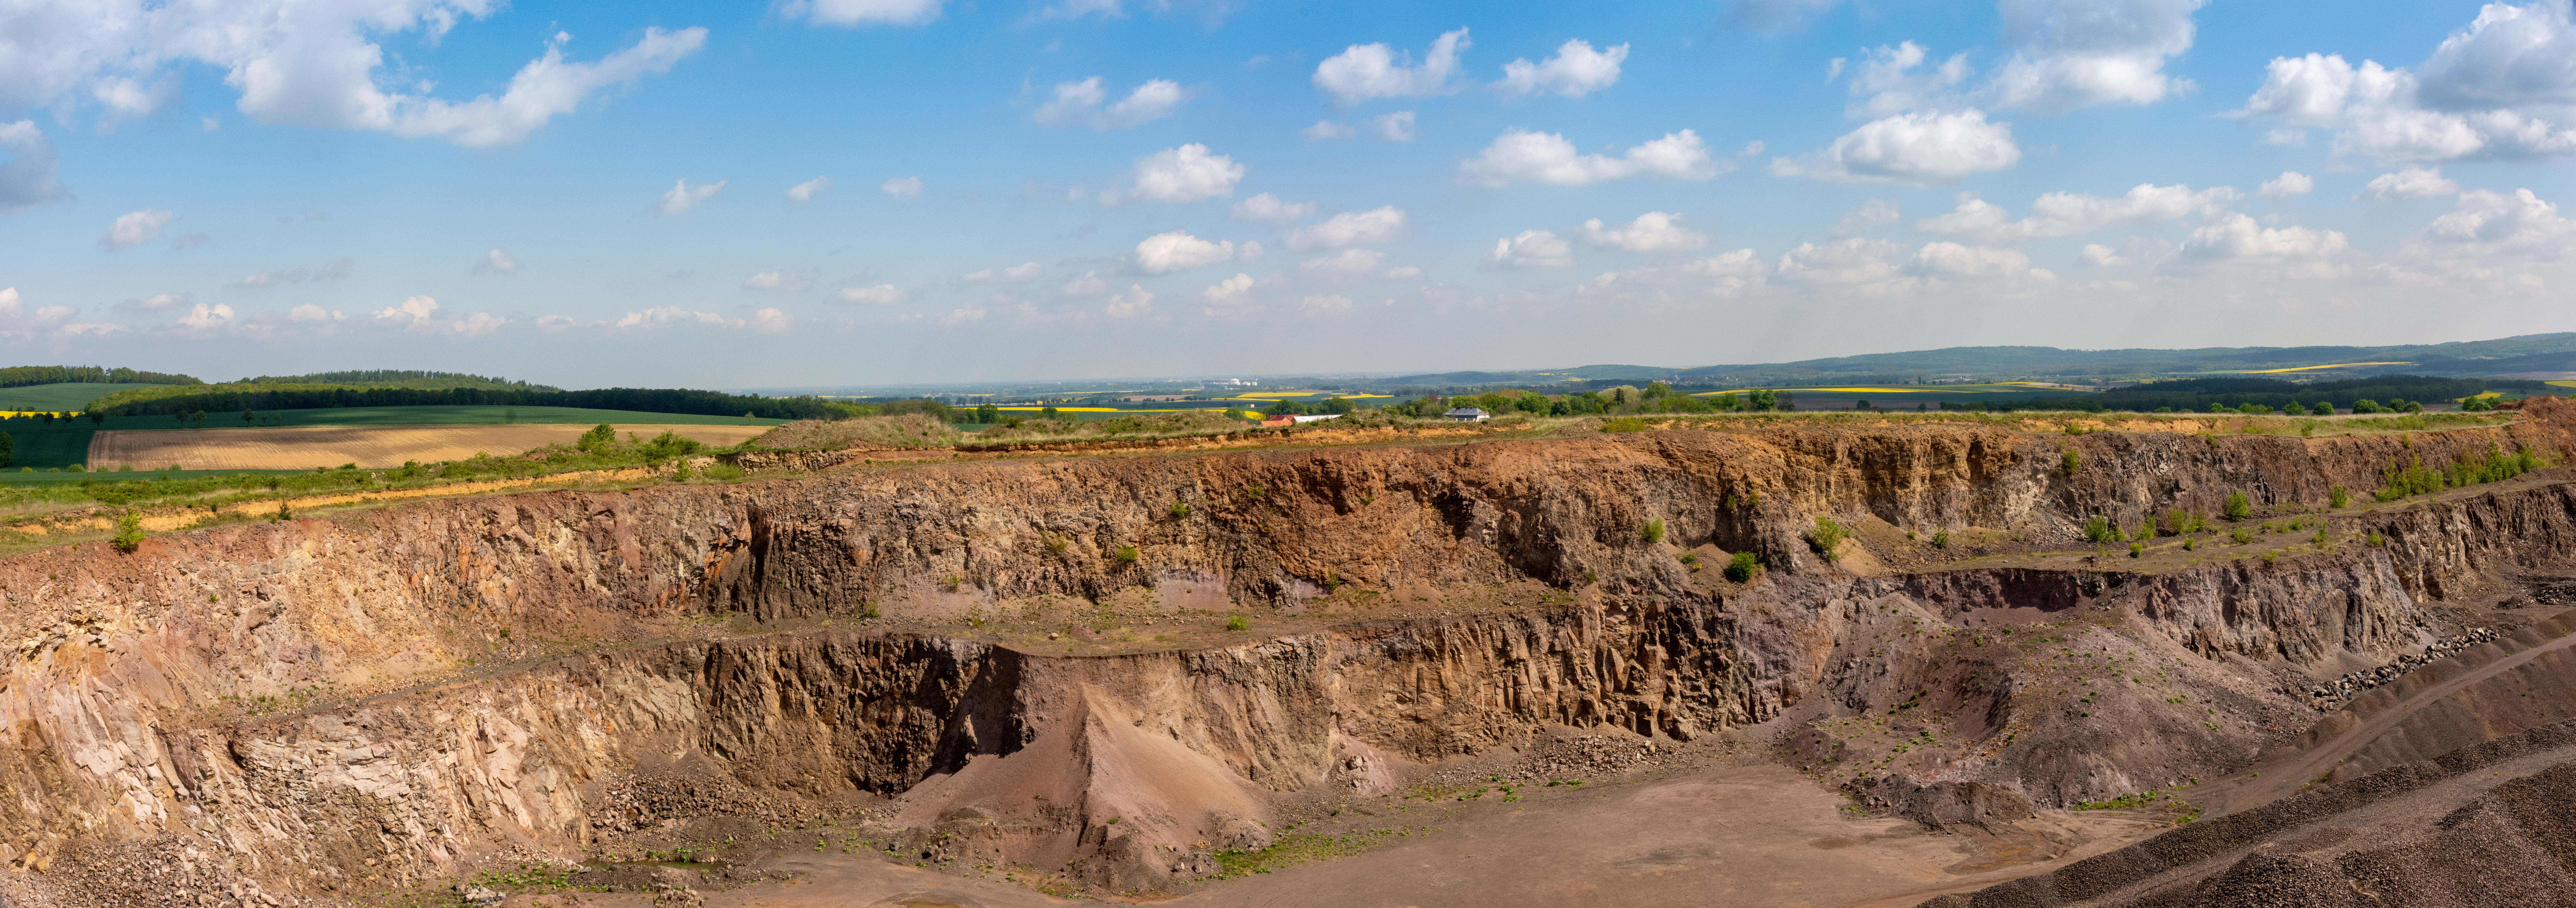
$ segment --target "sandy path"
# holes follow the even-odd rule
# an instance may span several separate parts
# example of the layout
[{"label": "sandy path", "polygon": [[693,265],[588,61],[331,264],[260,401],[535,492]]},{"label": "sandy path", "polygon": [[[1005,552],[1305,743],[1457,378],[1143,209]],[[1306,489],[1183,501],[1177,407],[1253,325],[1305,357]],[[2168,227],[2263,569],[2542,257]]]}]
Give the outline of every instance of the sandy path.
[{"label": "sandy path", "polygon": [[[353,463],[368,469],[397,467],[408,461],[429,462],[468,459],[479,453],[512,454],[549,444],[573,442],[592,426],[576,424],[498,424],[438,426],[320,426],[191,430],[140,430],[104,431],[94,434],[86,461],[94,472],[130,465],[137,470],[157,469],[173,464],[189,470],[248,469],[308,469]],[[620,435],[655,436],[666,430],[714,446],[730,446],[768,431],[767,426],[617,424]]]}]

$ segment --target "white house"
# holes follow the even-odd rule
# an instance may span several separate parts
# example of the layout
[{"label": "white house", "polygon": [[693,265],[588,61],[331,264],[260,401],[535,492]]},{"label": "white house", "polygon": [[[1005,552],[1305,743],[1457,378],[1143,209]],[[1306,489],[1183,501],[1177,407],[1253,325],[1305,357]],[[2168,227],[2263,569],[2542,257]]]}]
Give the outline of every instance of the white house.
[{"label": "white house", "polygon": [[1457,421],[1486,421],[1491,418],[1491,414],[1481,408],[1469,407],[1461,407],[1448,410],[1443,414],[1446,419]]}]

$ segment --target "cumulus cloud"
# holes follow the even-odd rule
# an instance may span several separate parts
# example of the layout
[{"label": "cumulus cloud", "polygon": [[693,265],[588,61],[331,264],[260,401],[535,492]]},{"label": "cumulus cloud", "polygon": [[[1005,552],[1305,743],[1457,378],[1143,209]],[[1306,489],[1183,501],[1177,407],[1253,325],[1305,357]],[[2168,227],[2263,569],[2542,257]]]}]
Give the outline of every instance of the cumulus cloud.
[{"label": "cumulus cloud", "polygon": [[747,289],[777,292],[801,292],[811,287],[813,282],[809,277],[795,272],[783,271],[773,271],[754,274],[742,282],[742,286]]},{"label": "cumulus cloud", "polygon": [[833,184],[828,176],[819,176],[814,179],[793,185],[784,193],[787,199],[798,202],[809,201],[830,190]]},{"label": "cumulus cloud", "polygon": [[1990,239],[2069,236],[2110,226],[2161,223],[2192,216],[2209,217],[2221,212],[2242,196],[2230,186],[2195,191],[2186,185],[2158,186],[2142,183],[2118,198],[2059,191],[2041,195],[2031,206],[2029,218],[2012,222],[2004,209],[1963,193],[1953,212],[1920,221],[1916,228],[1928,233],[1972,236]]},{"label": "cumulus cloud", "polygon": [[2104,267],[2125,264],[2126,260],[2110,247],[2097,244],[2087,244],[2079,251],[2078,264],[2089,267]]},{"label": "cumulus cloud", "polygon": [[1525,59],[1517,59],[1505,65],[1505,78],[1495,85],[1507,93],[1522,95],[1548,92],[1571,98],[1578,98],[1613,85],[1618,79],[1630,46],[1624,43],[1597,52],[1586,40],[1572,39],[1560,46],[1556,55],[1534,64]]},{"label": "cumulus cloud", "polygon": [[514,275],[521,269],[520,263],[502,249],[492,248],[474,266],[475,273],[481,274],[485,273],[507,275]]},{"label": "cumulus cloud", "polygon": [[692,186],[684,179],[679,179],[672,188],[662,195],[656,207],[664,215],[676,215],[685,213],[715,196],[728,184],[729,180],[720,180],[714,183]]},{"label": "cumulus cloud", "polygon": [[148,313],[183,307],[192,302],[192,295],[187,293],[164,293],[142,298],[130,298],[119,302],[115,307],[121,311]]},{"label": "cumulus cloud", "polygon": [[260,3],[50,4],[11,13],[9,42],[44,52],[0,56],[0,108],[96,104],[121,117],[141,116],[165,108],[174,97],[181,69],[197,63],[223,71],[225,84],[238,91],[237,109],[261,122],[439,137],[468,146],[508,145],[611,88],[666,70],[702,47],[706,30],[648,28],[639,42],[592,62],[569,62],[563,53],[572,36],[559,32],[546,39],[543,55],[519,68],[502,92],[459,102],[428,96],[429,84],[408,73],[380,73],[386,54],[379,39],[411,32],[432,46],[461,20],[486,18],[502,5],[484,0],[410,0],[406,2],[297,4]]},{"label": "cumulus cloud", "polygon": [[1037,109],[1033,115],[1037,122],[1049,125],[1085,125],[1098,130],[1112,130],[1137,126],[1166,116],[1185,100],[1185,93],[1179,83],[1168,80],[1150,80],[1133,89],[1124,99],[1103,107],[1106,96],[1102,77],[1094,76],[1078,82],[1059,83],[1054,87],[1051,100]]},{"label": "cumulus cloud", "polygon": [[157,238],[161,229],[174,218],[173,212],[159,209],[147,209],[121,215],[115,219],[109,230],[100,240],[100,244],[110,249],[120,249],[148,243]]},{"label": "cumulus cloud", "polygon": [[2425,238],[2437,243],[2460,245],[2481,253],[2549,248],[2565,253],[2570,239],[2576,239],[2576,222],[2559,216],[2555,205],[2540,199],[2528,188],[2506,194],[2477,189],[2461,194],[2455,211],[2436,218],[2425,232]]},{"label": "cumulus cloud", "polygon": [[1301,272],[1312,275],[1341,276],[1364,274],[1379,271],[1385,263],[1386,255],[1376,250],[1353,248],[1342,250],[1336,254],[1309,259],[1300,263],[1299,268]]},{"label": "cumulus cloud", "polygon": [[1243,200],[1230,208],[1232,217],[1243,220],[1279,223],[1293,222],[1313,216],[1317,206],[1312,202],[1287,203],[1274,194],[1265,192]]},{"label": "cumulus cloud", "polygon": [[2191,86],[2189,81],[2164,74],[2162,66],[2191,47],[2196,33],[2192,16],[2206,0],[2001,0],[2005,42],[2016,50],[1994,77],[1992,89],[2001,105],[2045,113],[2061,113],[2085,106],[2104,103],[2148,104]]},{"label": "cumulus cloud", "polygon": [[763,308],[755,311],[748,324],[752,329],[766,333],[782,333],[792,326],[792,319],[781,310],[776,308]]},{"label": "cumulus cloud", "polygon": [[744,323],[739,320],[726,318],[720,314],[690,310],[676,306],[649,308],[625,314],[611,324],[617,328],[651,328],[672,325],[686,325],[695,324],[734,327],[741,327]]},{"label": "cumulus cloud", "polygon": [[1572,264],[1570,245],[1550,231],[1528,230],[1509,238],[1499,239],[1484,261],[1486,265],[1498,268],[1540,268],[1565,267]]},{"label": "cumulus cloud", "polygon": [[1227,303],[1243,299],[1257,282],[1247,274],[1239,274],[1204,289],[1202,293],[1203,300],[1212,303]]},{"label": "cumulus cloud", "polygon": [[1781,279],[1814,284],[1857,284],[1881,282],[1898,276],[1902,267],[1914,257],[1915,249],[1893,241],[1857,237],[1824,244],[1803,243],[1783,254],[1771,272]]},{"label": "cumulus cloud", "polygon": [[1384,115],[1375,119],[1373,123],[1376,132],[1381,139],[1398,142],[1410,142],[1415,136],[1416,113],[1412,111],[1401,111]]},{"label": "cumulus cloud", "polygon": [[2314,189],[2313,179],[2307,175],[2297,171],[2285,171],[2277,178],[2260,184],[2257,194],[2262,197],[2275,199],[2307,194]]},{"label": "cumulus cloud", "polygon": [[2043,269],[2033,269],[2026,254],[2014,249],[1963,245],[1955,242],[1935,241],[1918,249],[1907,269],[1914,275],[1942,279],[1984,279],[2045,278],[2054,276]]},{"label": "cumulus cloud", "polygon": [[1005,268],[987,268],[962,275],[960,279],[967,282],[1021,282],[1036,278],[1044,270],[1039,263],[1033,261]]},{"label": "cumulus cloud", "polygon": [[288,319],[293,322],[312,322],[337,320],[346,317],[341,314],[313,304],[304,304],[291,308],[288,312]]},{"label": "cumulus cloud", "polygon": [[[9,153],[8,159],[0,164],[0,212],[12,212],[71,198],[69,191],[57,181],[58,161],[53,145],[30,120],[0,123],[0,150]],[[5,84],[5,63],[0,63],[0,84]]]},{"label": "cumulus cloud", "polygon": [[1678,251],[1702,248],[1708,243],[1706,235],[1680,225],[1681,215],[1650,211],[1641,215],[1625,226],[1606,228],[1600,219],[1589,219],[1582,224],[1582,237],[1592,245],[1634,252]]},{"label": "cumulus cloud", "polygon": [[1087,271],[1070,280],[1059,288],[1059,292],[1068,296],[1101,296],[1110,293],[1110,287],[1106,279],[1094,271]]},{"label": "cumulus cloud", "polygon": [[901,302],[907,295],[903,290],[891,284],[881,284],[872,286],[843,288],[834,295],[843,302],[881,305]]},{"label": "cumulus cloud", "polygon": [[1899,114],[1872,121],[1841,137],[1826,148],[1797,158],[1774,158],[1770,168],[1775,175],[1809,177],[1844,182],[1929,184],[1953,181],[1969,175],[2006,169],[2019,161],[2020,151],[2012,139],[2010,123],[1988,123],[1982,111],[1972,109],[1958,112],[1922,112]]},{"label": "cumulus cloud", "polygon": [[2565,0],[2546,0],[2526,6],[2489,3],[2467,27],[2448,36],[2416,72],[2365,60],[2356,67],[2340,55],[2318,54],[2276,58],[2268,64],[2264,83],[2234,115],[2280,125],[2267,134],[2267,140],[2290,145],[2304,140],[2306,129],[2332,129],[2336,153],[2362,155],[2384,161],[2437,161],[2476,157],[2564,155],[2576,151],[2576,68],[2576,23]]},{"label": "cumulus cloud", "polygon": [[1390,205],[1362,212],[1345,212],[1312,226],[1290,231],[1285,240],[1291,249],[1339,248],[1377,243],[1392,237],[1406,225],[1407,219],[1405,212]]},{"label": "cumulus cloud", "polygon": [[402,303],[373,313],[376,318],[393,320],[416,324],[431,320],[440,307],[434,298],[424,295],[414,295],[406,298]]},{"label": "cumulus cloud", "polygon": [[802,19],[817,25],[849,26],[872,25],[914,25],[927,23],[939,17],[944,0],[790,0],[780,6],[782,14],[791,19]]},{"label": "cumulus cloud", "polygon": [[1227,156],[1210,154],[1205,144],[1192,143],[1140,158],[1125,181],[1127,189],[1106,191],[1101,194],[1103,204],[1118,204],[1135,199],[1171,203],[1183,203],[1231,195],[1235,186],[1245,175],[1247,169]]},{"label": "cumulus cloud", "polygon": [[1958,99],[1957,87],[1972,74],[1965,54],[1957,54],[1928,69],[1922,68],[1929,56],[1926,48],[1908,40],[1892,47],[1882,46],[1867,50],[1855,69],[1848,90],[1853,99],[1846,107],[1847,115],[1859,117],[1882,117],[1919,108],[1955,106]]},{"label": "cumulus cloud", "polygon": [[1838,221],[1833,231],[1835,238],[1846,238],[1859,236],[1896,222],[1901,216],[1898,203],[1888,199],[1872,198],[1845,215]]},{"label": "cumulus cloud", "polygon": [[1258,244],[1246,244],[1242,249],[1231,241],[1210,241],[1198,238],[1184,231],[1176,230],[1148,237],[1134,248],[1134,261],[1139,269],[1150,274],[1161,274],[1198,268],[1235,260],[1240,256],[1247,259],[1257,257]]},{"label": "cumulus cloud", "polygon": [[905,200],[917,199],[922,194],[924,187],[923,181],[917,176],[908,176],[886,180],[880,184],[881,191],[894,198]]},{"label": "cumulus cloud", "polygon": [[1413,266],[1399,266],[1389,269],[1383,273],[1384,277],[1390,279],[1407,279],[1420,277],[1423,273],[1421,268]]},{"label": "cumulus cloud", "polygon": [[2348,248],[2347,238],[2341,232],[2300,227],[2264,228],[2248,215],[2231,213],[2191,232],[2182,244],[2182,254],[2188,258],[2202,260],[2271,260],[2322,259],[2340,254]]},{"label": "cumulus cloud", "polygon": [[1102,308],[1103,314],[1115,318],[1130,318],[1149,313],[1155,295],[1136,284],[1131,284],[1127,291],[1113,296]]},{"label": "cumulus cloud", "polygon": [[1507,131],[1474,157],[1460,163],[1458,180],[1473,185],[1500,187],[1522,182],[1562,185],[1580,185],[1645,176],[1684,180],[1710,180],[1734,165],[1713,159],[1704,144],[1693,130],[1685,129],[1631,148],[1621,157],[1581,153],[1561,135],[1515,129]]},{"label": "cumulus cloud", "polygon": [[1300,135],[1311,141],[1317,141],[1348,138],[1355,134],[1353,128],[1347,125],[1329,120],[1319,120],[1314,124],[1299,131]]},{"label": "cumulus cloud", "polygon": [[1424,61],[1416,66],[1409,52],[1398,53],[1383,43],[1348,46],[1345,51],[1321,62],[1312,77],[1312,83],[1340,104],[1349,105],[1376,98],[1423,97],[1452,93],[1458,89],[1459,54],[1470,46],[1467,29],[1463,28],[1440,35],[1432,44]]},{"label": "cumulus cloud", "polygon": [[211,307],[202,303],[192,305],[191,310],[179,318],[178,324],[194,330],[204,330],[230,323],[235,315],[234,310],[227,305],[218,304]]},{"label": "cumulus cloud", "polygon": [[2374,177],[2364,188],[2363,195],[2382,201],[2401,201],[2441,195],[2453,195],[2461,192],[2460,184],[2442,176],[2438,167],[2432,168],[2408,168]]}]

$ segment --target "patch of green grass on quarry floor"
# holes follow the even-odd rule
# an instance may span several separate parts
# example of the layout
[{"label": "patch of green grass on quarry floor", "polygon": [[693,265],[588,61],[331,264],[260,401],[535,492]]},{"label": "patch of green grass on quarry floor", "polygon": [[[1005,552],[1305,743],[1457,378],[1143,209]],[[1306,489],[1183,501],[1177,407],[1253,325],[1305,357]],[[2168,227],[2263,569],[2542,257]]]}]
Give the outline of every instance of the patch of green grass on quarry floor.
[{"label": "patch of green grass on quarry floor", "polygon": [[1206,879],[1232,879],[1275,870],[1299,864],[1358,854],[1383,846],[1398,837],[1434,831],[1426,827],[1407,826],[1340,833],[1291,833],[1277,837],[1267,848],[1256,851],[1223,850],[1213,853],[1222,870]]}]

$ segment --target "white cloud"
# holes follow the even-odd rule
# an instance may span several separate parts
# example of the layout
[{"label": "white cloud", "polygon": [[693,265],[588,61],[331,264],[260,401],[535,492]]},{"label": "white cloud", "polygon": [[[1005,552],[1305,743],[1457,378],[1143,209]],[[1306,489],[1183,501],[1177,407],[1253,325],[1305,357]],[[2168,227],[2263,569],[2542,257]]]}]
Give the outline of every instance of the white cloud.
[{"label": "white cloud", "polygon": [[712,198],[728,184],[730,180],[720,180],[714,183],[692,186],[681,178],[661,198],[657,206],[658,210],[665,215],[676,215],[684,213]]},{"label": "white cloud", "polygon": [[1127,181],[1129,189],[1126,193],[1111,191],[1102,193],[1101,201],[1106,204],[1118,204],[1132,198],[1171,203],[1183,203],[1231,195],[1235,186],[1245,176],[1246,168],[1225,155],[1212,155],[1204,144],[1193,143],[1153,154],[1138,160]]},{"label": "white cloud", "polygon": [[1352,299],[1341,295],[1311,295],[1303,298],[1299,304],[1301,312],[1309,316],[1348,311],[1352,306]]},{"label": "white cloud", "polygon": [[2195,230],[2182,243],[2182,253],[2189,258],[2205,260],[2247,259],[2258,260],[2321,259],[2338,255],[2349,247],[2342,232],[2301,227],[2263,228],[2253,218],[2235,212]]},{"label": "white cloud", "polygon": [[234,311],[227,305],[220,304],[210,307],[204,303],[194,304],[188,313],[180,317],[179,324],[195,330],[203,330],[230,323],[234,316]]},{"label": "white cloud", "polygon": [[[30,120],[0,123],[0,148],[11,156],[0,164],[0,212],[16,211],[71,198],[70,192],[57,181],[58,161],[53,145]],[[0,86],[5,86],[7,79],[5,62],[0,60]]]},{"label": "white cloud", "polygon": [[2566,2],[2542,2],[2520,7],[2489,3],[2466,28],[2448,35],[2416,73],[2366,60],[2357,68],[2338,55],[2313,54],[2271,60],[2264,83],[2234,115],[2286,124],[2266,137],[2286,144],[2311,128],[2335,130],[2334,151],[2389,161],[2438,161],[2469,157],[2565,155],[2576,151],[2576,66],[2576,26]]},{"label": "white cloud", "polygon": [[742,282],[742,286],[747,289],[777,292],[801,292],[811,287],[813,282],[809,277],[795,272],[783,271],[773,271],[754,274]]},{"label": "white cloud", "polygon": [[1891,182],[1926,184],[1952,181],[1969,175],[2005,169],[2019,161],[2020,151],[2012,139],[2010,123],[1988,123],[1982,112],[1974,109],[1952,113],[1921,112],[1895,115],[1872,121],[1841,137],[1825,149],[1797,158],[1774,158],[1771,167],[1773,174],[1862,183]]},{"label": "white cloud", "polygon": [[1915,109],[1951,107],[1958,101],[1957,88],[1971,73],[1965,54],[1954,55],[1933,68],[1916,72],[1928,58],[1927,49],[1907,40],[1893,47],[1883,46],[1869,49],[1857,66],[1848,90],[1855,100],[1846,106],[1846,114],[1858,117],[1883,117]]},{"label": "white cloud", "polygon": [[2110,247],[2097,244],[2086,244],[2079,253],[2078,264],[2089,267],[2104,267],[2125,264],[2126,260]]},{"label": "white cloud", "polygon": [[1355,132],[1350,126],[1329,120],[1319,120],[1314,124],[1299,131],[1300,135],[1311,141],[1317,141],[1350,138]]},{"label": "white cloud", "polygon": [[169,210],[148,209],[129,213],[117,217],[106,234],[100,239],[100,244],[110,249],[125,248],[150,242],[157,238],[161,229],[173,219],[174,214]]},{"label": "white cloud", "polygon": [[889,179],[880,184],[881,191],[894,198],[905,200],[917,199],[922,193],[924,188],[923,181],[916,175]]},{"label": "white cloud", "polygon": [[1110,287],[1106,280],[1095,271],[1087,271],[1070,280],[1059,288],[1059,292],[1068,296],[1082,296],[1086,297],[1107,295],[1110,291]]},{"label": "white cloud", "polygon": [[2027,255],[2015,249],[1968,246],[1953,242],[1935,241],[1925,245],[1917,251],[1909,267],[1911,273],[1927,277],[1953,279],[2006,279],[2049,275],[2046,271],[2031,268]]},{"label": "white cloud", "polygon": [[2376,177],[2365,186],[2364,195],[2382,201],[2397,201],[2456,194],[2461,191],[2461,185],[2442,176],[2438,167],[2432,168],[2408,168]]},{"label": "white cloud", "polygon": [[1916,250],[1901,243],[1867,238],[1852,238],[1825,244],[1803,243],[1782,255],[1772,272],[1782,279],[1821,284],[1858,284],[1882,282],[1898,276],[1900,268],[1914,257]]},{"label": "white cloud", "polygon": [[1386,255],[1376,250],[1353,248],[1342,250],[1336,254],[1309,259],[1299,264],[1300,272],[1312,275],[1346,276],[1376,272],[1385,264]]},{"label": "white cloud", "polygon": [[2061,113],[2091,104],[2110,103],[2148,104],[2191,86],[2190,81],[2165,75],[2161,67],[2192,47],[2196,29],[2191,15],[2208,0],[2000,0],[2006,42],[2016,50],[1993,79],[1993,89],[2001,105],[2046,113]]},{"label": "white cloud", "polygon": [[2266,198],[2284,198],[2310,193],[2314,187],[2314,180],[2307,175],[2297,171],[2285,171],[2278,178],[2264,182],[2259,186],[2257,195]]},{"label": "white cloud", "polygon": [[1134,252],[1135,262],[1140,269],[1150,274],[1161,274],[1192,269],[1235,260],[1238,254],[1237,245],[1230,241],[1206,241],[1179,229],[1149,237],[1138,244]]},{"label": "white cloud", "polygon": [[1225,303],[1243,298],[1257,282],[1247,274],[1238,273],[1234,276],[1209,287],[1202,291],[1202,298],[1209,303]]},{"label": "white cloud", "polygon": [[1406,212],[1391,205],[1361,212],[1344,212],[1320,223],[1287,232],[1286,241],[1291,249],[1337,248],[1373,244],[1391,238],[1407,224]]},{"label": "white cloud", "polygon": [[837,298],[846,302],[883,305],[901,302],[906,296],[905,292],[892,284],[882,284],[873,286],[844,288],[836,292]]},{"label": "white cloud", "polygon": [[1898,203],[1890,199],[1872,198],[1845,215],[1838,221],[1832,233],[1836,238],[1847,238],[1859,236],[1896,222],[1902,216]]},{"label": "white cloud", "polygon": [[127,299],[116,305],[118,309],[133,312],[154,312],[188,305],[192,299],[192,295],[187,293],[166,293],[138,299]]},{"label": "white cloud", "polygon": [[1485,258],[1486,265],[1502,268],[1523,268],[1564,267],[1572,264],[1570,244],[1549,231],[1529,230],[1512,237],[1497,240],[1494,250]]},{"label": "white cloud", "polygon": [[493,273],[507,275],[514,275],[521,269],[520,263],[502,249],[492,248],[477,263],[474,268],[475,273]]},{"label": "white cloud", "polygon": [[1140,125],[1166,116],[1185,99],[1185,93],[1178,83],[1170,80],[1150,80],[1133,89],[1127,97],[1102,109],[1106,96],[1102,77],[1094,76],[1078,82],[1058,83],[1053,89],[1051,100],[1037,109],[1033,116],[1039,123],[1051,125],[1086,125],[1099,130],[1121,129]]},{"label": "white cloud", "polygon": [[1621,157],[1582,154],[1561,135],[1513,129],[1502,134],[1475,157],[1462,162],[1457,173],[1461,182],[1497,188],[1517,182],[1576,185],[1646,176],[1685,180],[1710,180],[1733,166],[1713,159],[1694,131],[1686,129],[1631,148]]},{"label": "white cloud", "polygon": [[2044,194],[2033,202],[2028,219],[2011,222],[2003,209],[1963,193],[1954,212],[1920,221],[1916,228],[1928,233],[1973,236],[1991,239],[2069,236],[2114,225],[2160,223],[2193,216],[2213,217],[2242,196],[2230,186],[2196,191],[2185,185],[2162,186],[2141,183],[2122,196],[2109,198],[2061,191]]},{"label": "white cloud", "polygon": [[650,308],[625,314],[614,322],[613,326],[618,328],[655,327],[677,324],[700,324],[733,327],[741,327],[744,323],[738,320],[729,319],[719,314],[695,311],[676,306]]},{"label": "white cloud", "polygon": [[1382,276],[1391,279],[1407,279],[1420,277],[1423,273],[1421,268],[1413,266],[1400,266],[1386,270]]},{"label": "white cloud", "polygon": [[793,319],[777,308],[763,308],[755,311],[750,321],[750,328],[765,333],[782,333],[792,327]]},{"label": "white cloud", "polygon": [[2576,221],[2558,216],[2556,205],[2540,199],[2530,189],[2519,189],[2510,195],[2480,189],[2462,193],[2455,211],[2436,218],[2425,232],[2426,238],[2439,243],[2467,245],[2476,251],[2489,253],[2556,245],[2561,254],[2569,252],[2564,241],[2576,238]]},{"label": "white cloud", "polygon": [[329,321],[343,317],[318,305],[305,304],[291,308],[287,314],[291,322],[300,322]]},{"label": "white cloud", "polygon": [[402,303],[373,313],[376,318],[400,320],[415,324],[427,321],[435,317],[439,304],[431,297],[424,295],[414,295],[406,298]]},{"label": "white cloud", "polygon": [[1034,279],[1044,270],[1039,263],[1032,261],[1020,265],[997,269],[993,268],[984,269],[962,275],[960,279],[969,282],[1019,282]]},{"label": "white cloud", "polygon": [[797,184],[789,188],[784,195],[790,200],[800,202],[812,200],[830,190],[833,184],[828,176],[819,176],[814,179]]},{"label": "white cloud", "polygon": [[1265,192],[1243,200],[1230,208],[1232,214],[1236,219],[1278,223],[1287,223],[1311,217],[1316,210],[1316,203],[1310,202],[1287,203],[1274,194]]},{"label": "white cloud", "polygon": [[1345,106],[1374,98],[1425,97],[1455,92],[1459,53],[1471,46],[1466,28],[1445,33],[1434,41],[1424,62],[1414,66],[1409,52],[1399,54],[1385,44],[1351,45],[1345,51],[1320,63],[1311,82]]},{"label": "white cloud", "polygon": [[1400,111],[1380,116],[1372,122],[1378,136],[1386,141],[1405,142],[1412,141],[1415,135],[1416,112],[1412,111]]},{"label": "white cloud", "polygon": [[876,24],[897,25],[925,24],[938,18],[944,0],[790,0],[780,6],[781,13],[790,19],[804,19],[816,25],[852,26]]},{"label": "white cloud", "polygon": [[1560,46],[1556,55],[1536,65],[1524,59],[1517,59],[1505,65],[1505,78],[1496,84],[1498,88],[1513,94],[1527,95],[1545,91],[1571,98],[1579,98],[1612,85],[1618,80],[1623,62],[1629,51],[1629,45],[1624,43],[1596,52],[1589,43],[1580,39],[1573,39]]},{"label": "white cloud", "polygon": [[450,326],[461,336],[472,337],[490,334],[509,323],[508,318],[485,312],[475,312],[454,321]]},{"label": "white cloud", "polygon": [[1126,292],[1112,296],[1102,310],[1105,315],[1117,318],[1129,318],[1149,312],[1155,295],[1145,290],[1139,285],[1132,284]]},{"label": "white cloud", "polygon": [[1703,248],[1707,243],[1707,235],[1680,226],[1681,215],[1650,211],[1639,216],[1626,226],[1606,229],[1600,219],[1589,219],[1582,224],[1582,235],[1587,242],[1597,246],[1635,252],[1676,251]]}]

